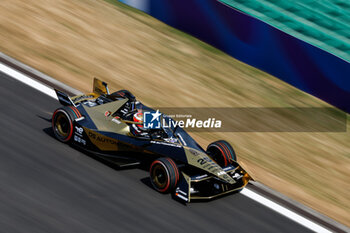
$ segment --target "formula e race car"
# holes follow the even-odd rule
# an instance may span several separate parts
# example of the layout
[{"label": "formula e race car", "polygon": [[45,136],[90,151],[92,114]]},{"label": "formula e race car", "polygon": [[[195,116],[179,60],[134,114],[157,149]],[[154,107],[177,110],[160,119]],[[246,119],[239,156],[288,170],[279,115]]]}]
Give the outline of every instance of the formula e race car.
[{"label": "formula e race car", "polygon": [[[205,151],[183,128],[174,125],[177,124],[163,125],[174,120],[170,117],[146,106],[137,100],[133,94],[126,90],[121,90],[110,94],[107,84],[95,78],[92,93],[70,97],[63,92],[55,90],[59,101],[63,106],[57,109],[52,115],[52,126],[55,137],[60,141],[66,143],[71,143],[102,158],[114,163],[121,167],[143,164],[150,164],[150,180],[155,190],[162,193],[172,192],[174,196],[185,202],[189,202],[196,199],[211,199],[232,192],[237,192],[246,186],[251,177],[237,162],[236,155],[230,144],[223,140],[212,142]],[[147,126],[143,121],[147,117],[149,121]]]}]

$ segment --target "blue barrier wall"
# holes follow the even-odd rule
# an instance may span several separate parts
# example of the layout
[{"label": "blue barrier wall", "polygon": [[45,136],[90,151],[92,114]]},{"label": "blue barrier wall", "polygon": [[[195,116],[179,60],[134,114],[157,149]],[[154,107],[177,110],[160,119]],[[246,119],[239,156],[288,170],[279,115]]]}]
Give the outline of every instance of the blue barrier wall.
[{"label": "blue barrier wall", "polygon": [[156,18],[174,27],[190,34],[210,44],[236,58],[244,62],[269,73],[292,85],[350,113],[350,63],[343,60],[329,53],[279,30],[259,20],[214,0],[122,0],[124,2],[142,10]]}]

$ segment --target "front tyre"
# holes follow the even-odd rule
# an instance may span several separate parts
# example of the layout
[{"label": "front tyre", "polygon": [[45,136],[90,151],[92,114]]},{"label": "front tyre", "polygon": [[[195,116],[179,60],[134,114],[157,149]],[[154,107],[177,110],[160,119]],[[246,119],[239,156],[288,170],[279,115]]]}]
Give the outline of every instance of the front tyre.
[{"label": "front tyre", "polygon": [[237,158],[234,150],[230,144],[227,141],[221,140],[209,144],[206,151],[209,156],[217,163],[222,167],[227,167],[230,163],[231,165],[231,161],[237,161]]},{"label": "front tyre", "polygon": [[156,160],[151,164],[150,169],[150,176],[151,182],[154,188],[159,192],[164,193],[168,193],[173,190],[176,186],[179,180],[179,171],[176,164],[172,159],[167,157],[163,157]]},{"label": "front tyre", "polygon": [[75,117],[71,115],[70,111],[69,110],[67,111],[66,107],[62,107],[64,108],[58,108],[54,113],[52,117],[52,126],[54,133],[55,137],[60,141],[66,143],[70,142],[72,138],[73,132],[73,120]]}]

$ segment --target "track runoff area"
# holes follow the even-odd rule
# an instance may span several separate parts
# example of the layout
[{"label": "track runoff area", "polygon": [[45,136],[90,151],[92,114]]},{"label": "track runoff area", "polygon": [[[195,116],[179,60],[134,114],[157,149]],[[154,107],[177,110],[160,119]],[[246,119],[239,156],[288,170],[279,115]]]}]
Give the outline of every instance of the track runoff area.
[{"label": "track runoff area", "polygon": [[[324,227],[304,217],[299,214],[288,209],[261,195],[248,188],[244,188],[240,193],[245,196],[259,203],[268,208],[273,210],[291,220],[315,232],[322,233],[328,233],[332,232]],[[43,93],[52,98],[57,99],[55,92],[52,88],[41,83],[35,80],[28,76],[23,74],[16,70],[5,65],[0,62],[0,71],[21,82]]]}]

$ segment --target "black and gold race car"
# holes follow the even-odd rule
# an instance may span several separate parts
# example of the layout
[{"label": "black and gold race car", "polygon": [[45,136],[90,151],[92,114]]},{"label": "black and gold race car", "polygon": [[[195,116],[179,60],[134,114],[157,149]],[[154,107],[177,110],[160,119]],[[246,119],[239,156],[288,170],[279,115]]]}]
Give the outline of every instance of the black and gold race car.
[{"label": "black and gold race car", "polygon": [[[142,164],[150,164],[150,177],[153,188],[162,193],[173,193],[175,197],[187,202],[197,199],[211,199],[232,192],[239,191],[246,186],[251,177],[237,162],[236,155],[230,144],[222,140],[210,143],[205,151],[183,128],[171,123],[173,119],[142,104],[128,90],[121,90],[110,94],[106,83],[94,78],[93,93],[70,97],[61,91],[56,90],[59,102],[63,105],[54,112],[52,118],[52,127],[56,138],[60,141],[66,143],[71,143],[102,158],[114,163],[121,167]],[[142,122],[147,117],[149,123]]]}]

